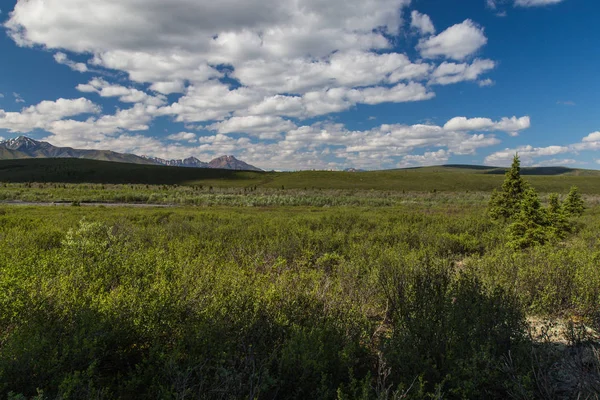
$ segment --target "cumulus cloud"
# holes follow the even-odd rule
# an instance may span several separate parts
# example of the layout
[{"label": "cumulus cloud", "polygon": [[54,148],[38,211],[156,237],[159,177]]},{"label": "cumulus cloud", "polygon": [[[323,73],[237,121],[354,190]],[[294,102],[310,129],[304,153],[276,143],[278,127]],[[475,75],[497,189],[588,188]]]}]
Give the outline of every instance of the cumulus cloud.
[{"label": "cumulus cloud", "polygon": [[518,118],[514,116],[510,118],[504,117],[499,121],[494,121],[489,118],[473,118],[469,119],[465,117],[456,117],[450,120],[444,125],[444,129],[452,131],[501,131],[509,133],[512,137],[518,135],[518,132],[522,130],[528,129],[531,125],[530,117],[526,116]]},{"label": "cumulus cloud", "polygon": [[420,41],[417,47],[423,57],[428,58],[435,58],[441,56],[458,60],[462,60],[476,52],[487,43],[487,39],[482,28],[471,20],[468,19],[461,23],[454,25],[437,35]]},{"label": "cumulus cloud", "polygon": [[397,166],[401,168],[404,167],[409,167],[415,165],[437,165],[442,164],[447,162],[451,154],[447,151],[443,149],[433,152],[426,152],[422,155],[408,155],[403,157],[401,162]]},{"label": "cumulus cloud", "polygon": [[246,86],[260,88],[271,93],[287,93],[300,94],[324,87],[361,87],[386,83],[396,83],[403,80],[421,79],[427,76],[431,69],[430,64],[420,63],[412,63],[406,55],[397,53],[390,53],[378,54],[362,51],[337,52],[324,60],[300,59],[254,60],[239,65],[231,75]]},{"label": "cumulus cloud", "polygon": [[70,60],[66,54],[62,52],[59,52],[54,55],[54,58],[57,63],[65,65],[72,69],[72,70],[83,73],[88,71],[88,68],[86,64],[82,63],[78,63],[71,60]]},{"label": "cumulus cloud", "polygon": [[591,133],[582,139],[582,142],[587,143],[591,143],[600,142],[600,131],[596,131],[596,132]]},{"label": "cumulus cloud", "polygon": [[532,164],[533,160],[538,157],[545,156],[553,156],[569,152],[571,147],[567,146],[558,146],[534,147],[530,145],[509,149],[509,148],[491,154],[485,158],[485,164],[490,165],[495,165],[504,166],[510,164],[515,154],[518,154],[524,165]]},{"label": "cumulus cloud", "polygon": [[[19,46],[40,46],[54,51],[56,61],[81,72],[88,66],[94,70],[111,69],[126,74],[130,81],[116,84],[97,78],[76,87],[81,92],[117,99],[132,106],[109,115],[94,115],[85,119],[66,116],[41,123],[52,142],[76,147],[105,148],[172,158],[234,154],[265,168],[335,168],[350,164],[370,168],[395,165],[415,149],[430,158],[435,155],[471,154],[479,148],[497,144],[498,140],[493,134],[449,129],[433,125],[383,125],[368,131],[352,131],[341,125],[322,122],[303,125],[306,119],[348,110],[357,105],[422,101],[435,97],[432,85],[445,85],[466,81],[485,82],[484,74],[495,68],[495,62],[487,59],[469,59],[487,43],[483,29],[471,20],[453,26],[435,36],[435,28],[429,16],[415,11],[410,15],[411,27],[422,35],[418,48],[425,61],[414,59],[394,49],[401,32],[403,13],[411,0],[225,0],[217,2],[205,0],[146,0],[141,8],[139,0],[89,2],[85,0],[30,0],[17,2],[4,27]],[[142,136],[139,132],[148,131],[154,118],[165,116],[190,126],[205,121],[204,128],[215,132],[210,136],[198,136],[189,132],[179,132],[161,139]],[[68,55],[88,58],[81,66],[69,59]]]},{"label": "cumulus cloud", "polygon": [[5,129],[11,132],[18,133],[26,133],[36,129],[48,129],[56,122],[68,117],[84,114],[96,114],[101,111],[100,107],[96,105],[89,100],[84,98],[72,99],[61,99],[54,101],[43,101],[39,104],[24,108],[19,112],[7,112],[0,109],[0,129]]},{"label": "cumulus cloud", "polygon": [[[39,124],[20,125],[19,132],[40,127],[52,133],[44,139],[56,145],[80,148],[104,149],[169,158],[183,158],[191,156],[207,159],[224,154],[233,154],[262,168],[273,169],[341,168],[351,166],[366,168],[393,167],[402,163],[425,164],[446,162],[452,155],[473,154],[479,149],[499,144],[499,140],[492,134],[473,133],[468,127],[453,130],[443,126],[419,124],[412,125],[384,124],[368,130],[349,130],[342,124],[324,122],[298,126],[279,117],[267,116],[236,117],[205,127],[216,132],[211,136],[199,136],[190,132],[181,132],[167,136],[165,141],[130,132],[148,130],[152,115],[160,109],[138,103],[129,109],[117,111],[114,115],[93,117],[80,121],[66,118],[85,112],[98,112],[97,106],[86,106],[84,101],[79,100],[68,107],[49,104],[42,104],[25,109],[22,114],[37,113]],[[0,127],[7,128],[6,120],[15,119],[3,111],[0,115]],[[413,152],[420,149],[425,152],[420,156],[412,156]],[[240,137],[234,138],[228,134],[243,132]]]},{"label": "cumulus cloud", "polygon": [[141,104],[136,104],[132,108],[119,110],[114,115],[103,115],[98,118],[91,117],[84,121],[65,119],[54,121],[44,129],[58,137],[67,137],[71,140],[95,138],[101,139],[107,135],[112,135],[116,133],[135,131],[144,131],[149,129],[149,125],[157,111],[157,108],[153,106],[145,106]]},{"label": "cumulus cloud", "polygon": [[595,151],[600,150],[600,131],[591,133],[583,138],[580,142],[564,145],[555,145],[544,147],[535,147],[530,145],[522,146],[515,148],[508,148],[491,154],[485,159],[485,163],[491,165],[509,165],[515,153],[518,153],[525,165],[563,165],[576,163],[572,158],[538,160],[536,158],[553,156],[566,153],[575,154],[584,151]]},{"label": "cumulus cloud", "polygon": [[237,116],[253,116],[269,115],[285,117],[308,118],[347,110],[357,104],[378,104],[388,102],[396,103],[427,100],[435,95],[421,84],[413,82],[407,83],[399,83],[393,86],[380,86],[352,89],[344,87],[339,87],[323,90],[306,92],[302,96],[282,95],[269,96],[260,91],[245,87],[230,90],[227,85],[217,81],[212,81],[206,84],[188,88],[187,93],[176,102],[160,110],[166,115],[175,115],[177,120],[183,122],[196,122],[228,119],[233,113]]},{"label": "cumulus cloud", "polygon": [[431,75],[430,84],[448,85],[466,81],[475,81],[483,74],[488,72],[495,68],[496,64],[494,61],[487,59],[477,59],[470,63],[462,63],[444,62],[435,69]]},{"label": "cumulus cloud", "polygon": [[245,133],[257,136],[262,139],[272,139],[280,137],[280,133],[289,131],[296,128],[296,124],[288,120],[279,117],[269,116],[246,116],[244,117],[233,117],[225,121],[213,124],[205,128],[224,134],[229,133]]},{"label": "cumulus cloud", "polygon": [[65,49],[78,53],[94,54],[93,64],[127,72],[134,81],[154,83],[172,90],[183,81],[202,82],[220,74],[211,65],[227,64],[236,67],[251,60],[267,60],[312,58],[319,59],[336,52],[390,48],[390,44],[385,35],[398,35],[401,23],[401,10],[409,4],[410,0],[350,0],[327,2],[308,0],[228,0],[217,2],[205,0],[171,0],[168,5],[159,0],[147,0],[141,8],[137,0],[125,0],[117,2],[90,2],[83,0],[31,0],[26,2],[18,2],[5,25],[12,38],[21,46],[42,45],[50,49]]},{"label": "cumulus cloud", "polygon": [[435,34],[435,28],[429,16],[421,13],[415,10],[413,10],[411,14],[411,27],[415,29],[419,32],[424,35],[431,34]]},{"label": "cumulus cloud", "polygon": [[168,136],[167,135],[167,139],[174,141],[185,141],[190,143],[198,141],[196,139],[196,135],[195,133],[187,132],[180,132],[176,134],[172,134]]},{"label": "cumulus cloud", "polygon": [[[407,101],[401,91],[418,88],[419,82],[431,79],[440,84],[471,80],[492,68],[489,60],[472,65],[459,66],[452,72],[438,71],[436,76],[430,76],[436,65],[420,61],[414,62],[406,55],[393,50],[393,37],[399,34],[402,22],[402,13],[411,0],[335,0],[328,2],[309,0],[227,0],[217,3],[206,0],[172,0],[167,7],[161,0],[147,0],[141,9],[137,0],[124,0],[117,2],[90,2],[83,0],[31,0],[17,3],[5,25],[11,37],[21,46],[39,45],[62,50],[54,55],[57,61],[82,71],[88,67],[70,61],[64,51],[93,56],[87,64],[126,72],[132,81],[149,85],[149,89],[163,94],[183,93],[183,97],[164,111],[182,121],[220,120],[239,113],[248,114],[251,107],[270,112],[291,107],[298,109],[299,99],[290,96],[303,96],[335,89],[362,91],[367,105],[381,101]],[[486,42],[482,29],[468,20],[420,43],[422,53],[432,57],[440,55],[461,59],[474,52]],[[411,25],[425,34],[436,33],[429,16],[416,11],[411,14]],[[98,87],[91,82],[86,88],[101,95],[126,89]],[[360,101],[349,100],[334,106],[334,110],[345,109]],[[231,88],[218,82],[225,77],[238,81]],[[416,101],[434,97],[428,92],[410,97]],[[200,93],[203,89],[217,96],[210,100]],[[123,100],[142,94],[137,93],[118,95]],[[310,105],[304,105],[304,115],[315,115],[315,111],[305,111]],[[371,86],[377,88],[370,92],[363,91]],[[285,104],[273,105],[281,99]],[[356,91],[351,97],[360,98]]]},{"label": "cumulus cloud", "polygon": [[103,97],[118,97],[121,102],[128,103],[143,103],[148,105],[159,106],[165,104],[166,99],[163,95],[155,96],[151,96],[144,92],[134,88],[129,88],[119,85],[111,84],[99,78],[94,78],[87,84],[79,84],[76,88],[78,91],[88,93],[96,93]]}]

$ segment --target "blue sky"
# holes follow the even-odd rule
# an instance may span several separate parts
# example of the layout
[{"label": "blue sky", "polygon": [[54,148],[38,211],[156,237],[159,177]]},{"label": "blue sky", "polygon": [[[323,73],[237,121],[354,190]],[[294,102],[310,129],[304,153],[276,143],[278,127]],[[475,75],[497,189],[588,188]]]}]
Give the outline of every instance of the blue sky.
[{"label": "blue sky", "polygon": [[341,169],[350,167],[376,169],[451,163],[506,165],[518,150],[524,165],[564,165],[588,168],[600,168],[600,121],[599,104],[600,30],[595,28],[600,2],[585,0],[222,0],[147,0],[142,3],[136,0],[32,0],[26,1],[0,0],[0,138],[25,135],[61,146],[103,149],[169,158],[197,157],[204,161],[227,153],[265,169]]}]

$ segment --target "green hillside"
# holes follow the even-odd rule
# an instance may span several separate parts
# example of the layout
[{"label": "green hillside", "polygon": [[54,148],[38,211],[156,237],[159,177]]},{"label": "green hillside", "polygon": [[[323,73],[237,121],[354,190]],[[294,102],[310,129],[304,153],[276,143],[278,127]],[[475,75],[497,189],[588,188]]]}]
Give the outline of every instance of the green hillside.
[{"label": "green hillside", "polygon": [[[174,167],[120,163],[78,159],[21,159],[21,160],[0,160],[0,182],[46,182],[77,183],[198,185],[220,187],[246,187],[298,189],[342,189],[426,192],[437,191],[445,192],[490,191],[500,185],[503,179],[504,169],[491,167],[456,165],[364,172],[310,171],[290,172],[258,172]],[[573,185],[578,185],[583,193],[600,194],[600,171],[572,169],[561,167],[541,167],[537,168],[523,168],[523,174],[528,176],[528,181],[541,192],[563,192]]]}]

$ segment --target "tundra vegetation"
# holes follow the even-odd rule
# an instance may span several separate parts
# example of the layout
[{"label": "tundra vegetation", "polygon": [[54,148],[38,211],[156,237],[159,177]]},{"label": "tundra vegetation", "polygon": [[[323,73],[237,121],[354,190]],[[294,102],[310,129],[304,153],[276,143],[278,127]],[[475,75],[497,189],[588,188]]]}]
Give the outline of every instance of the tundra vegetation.
[{"label": "tundra vegetation", "polygon": [[[600,362],[596,333],[600,327],[600,209],[589,192],[552,183],[559,193],[539,192],[522,175],[517,157],[496,192],[401,192],[378,190],[256,188],[252,185],[227,189],[204,185],[168,186],[36,183],[5,183],[0,190],[4,200],[63,201],[82,206],[87,201],[151,202],[183,205],[165,208],[104,207],[56,207],[0,205],[0,397],[11,399],[376,399],[593,399],[600,393]],[[141,196],[116,199],[116,193]]]}]

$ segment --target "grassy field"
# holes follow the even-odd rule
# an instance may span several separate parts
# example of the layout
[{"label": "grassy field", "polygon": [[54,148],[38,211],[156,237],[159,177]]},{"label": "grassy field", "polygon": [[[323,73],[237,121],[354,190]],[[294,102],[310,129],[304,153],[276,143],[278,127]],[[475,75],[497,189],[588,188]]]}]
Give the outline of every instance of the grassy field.
[{"label": "grassy field", "polygon": [[[153,166],[73,159],[0,160],[0,182],[11,183],[109,184],[173,185],[208,188],[270,189],[327,190],[368,190],[402,192],[489,192],[500,185],[503,179],[504,169],[472,166],[427,167],[397,170],[359,172],[308,171],[292,172],[256,172]],[[566,192],[571,185],[577,185],[584,194],[600,194],[600,171],[549,167],[545,168],[523,168],[523,175],[527,175],[529,182],[540,192]]]},{"label": "grassy field", "polygon": [[[507,225],[490,219],[487,209],[489,190],[468,190],[459,182],[501,182],[503,177],[492,170],[456,166],[367,173],[231,173],[233,186],[207,185],[224,171],[186,170],[190,174],[212,174],[206,182],[197,175],[187,184],[42,183],[1,183],[0,198],[4,201],[48,201],[171,204],[168,208],[120,206],[58,207],[0,204],[0,398],[14,399],[374,399],[595,399],[600,393],[600,278],[600,210],[592,177],[581,171],[563,171],[561,176],[526,176],[540,188],[540,181],[563,196],[575,179],[589,181],[584,215],[569,218],[569,235],[527,249],[514,248]],[[448,189],[406,190],[389,183],[401,176],[448,183]],[[378,177],[352,188],[354,180],[366,176]],[[331,188],[303,187],[311,179]],[[545,206],[549,198],[545,192],[540,198]]]}]

